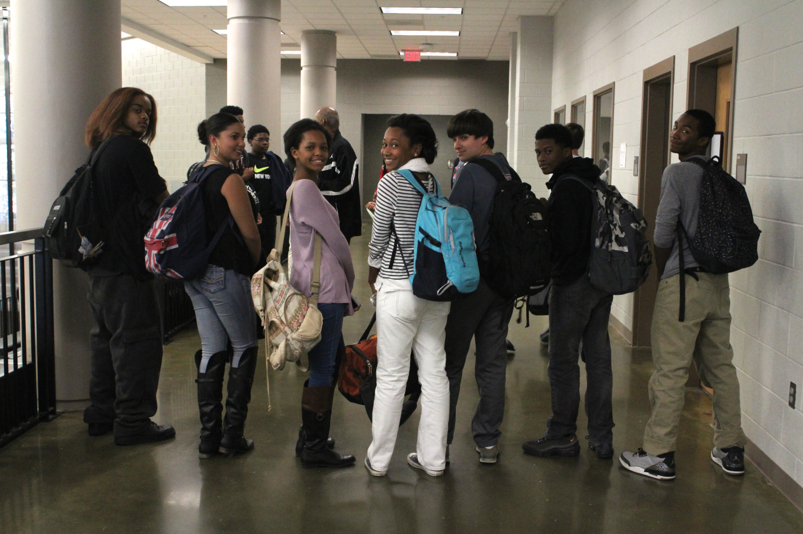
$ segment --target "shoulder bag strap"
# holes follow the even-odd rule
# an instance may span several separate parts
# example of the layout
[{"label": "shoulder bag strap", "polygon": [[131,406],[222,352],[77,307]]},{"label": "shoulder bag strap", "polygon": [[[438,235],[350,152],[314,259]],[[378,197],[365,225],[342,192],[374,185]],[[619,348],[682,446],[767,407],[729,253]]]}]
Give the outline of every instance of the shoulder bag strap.
[{"label": "shoulder bag strap", "polygon": [[295,186],[295,182],[293,182],[287,190],[286,193],[286,203],[284,213],[282,219],[280,232],[278,241],[279,245],[277,251],[280,259],[282,254],[284,245],[284,236],[286,231],[292,197],[293,190]]},{"label": "shoulder bag strap", "polygon": [[313,277],[311,282],[309,302],[317,307],[320,290],[320,276],[322,247],[322,237],[316,230],[315,234],[314,253],[314,258]]}]

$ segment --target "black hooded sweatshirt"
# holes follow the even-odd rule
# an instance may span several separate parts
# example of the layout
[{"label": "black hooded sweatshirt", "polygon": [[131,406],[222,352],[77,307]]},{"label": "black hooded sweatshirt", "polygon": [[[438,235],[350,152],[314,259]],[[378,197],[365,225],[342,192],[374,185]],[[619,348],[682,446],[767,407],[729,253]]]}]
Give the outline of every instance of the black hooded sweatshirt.
[{"label": "black hooded sweatshirt", "polygon": [[552,248],[552,258],[551,277],[554,284],[560,286],[568,285],[587,272],[591,246],[591,225],[594,209],[592,192],[584,185],[574,180],[565,180],[569,176],[575,176],[592,184],[599,182],[600,170],[590,158],[573,158],[557,167],[547,185],[551,192],[548,202],[549,224],[549,231]]}]

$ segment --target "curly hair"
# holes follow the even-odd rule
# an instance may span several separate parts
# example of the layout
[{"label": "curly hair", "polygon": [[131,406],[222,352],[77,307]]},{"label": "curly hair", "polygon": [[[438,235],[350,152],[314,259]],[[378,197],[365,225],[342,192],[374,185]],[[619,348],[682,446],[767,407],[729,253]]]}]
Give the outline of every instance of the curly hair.
[{"label": "curly hair", "polygon": [[283,139],[285,147],[285,153],[290,161],[295,162],[295,158],[292,155],[292,149],[298,149],[303,139],[304,132],[313,131],[318,131],[322,133],[326,139],[327,145],[331,148],[332,139],[328,131],[319,123],[314,120],[308,119],[302,119],[292,124],[284,134]]},{"label": "curly hair", "polygon": [[390,117],[387,122],[387,128],[399,128],[410,141],[411,147],[419,143],[422,147],[421,157],[425,159],[428,164],[432,164],[437,156],[438,142],[434,131],[429,122],[417,115],[413,114],[401,114]]}]

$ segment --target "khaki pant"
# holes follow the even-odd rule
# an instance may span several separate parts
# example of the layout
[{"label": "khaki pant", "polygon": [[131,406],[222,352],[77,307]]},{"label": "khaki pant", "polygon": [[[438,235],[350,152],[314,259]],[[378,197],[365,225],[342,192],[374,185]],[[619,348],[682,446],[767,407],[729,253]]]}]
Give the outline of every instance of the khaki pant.
[{"label": "khaki pant", "polygon": [[643,447],[646,452],[654,456],[675,450],[679,423],[685,399],[685,386],[693,357],[701,364],[708,381],[714,389],[713,405],[715,422],[714,445],[720,449],[735,445],[744,446],[746,438],[741,427],[740,390],[736,371],[732,362],[733,353],[729,340],[731,321],[728,276],[723,274],[698,273],[699,281],[686,274],[686,299],[685,322],[678,322],[680,295],[678,275],[660,281],[656,299],[652,325],[652,352],[655,369],[649,383],[649,395],[652,413],[645,429]]}]

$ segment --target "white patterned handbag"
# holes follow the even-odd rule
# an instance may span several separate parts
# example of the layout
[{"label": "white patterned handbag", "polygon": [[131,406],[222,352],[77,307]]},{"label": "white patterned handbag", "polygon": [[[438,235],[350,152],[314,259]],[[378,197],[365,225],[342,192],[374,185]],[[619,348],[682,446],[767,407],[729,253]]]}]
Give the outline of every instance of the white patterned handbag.
[{"label": "white patterned handbag", "polygon": [[308,298],[289,284],[288,277],[280,261],[287,220],[292,197],[293,185],[287,190],[287,201],[279,238],[279,249],[273,249],[267,259],[267,264],[252,277],[251,292],[254,305],[265,329],[266,367],[269,362],[273,370],[282,370],[287,362],[294,362],[303,371],[307,371],[309,363],[308,352],[320,342],[323,318],[317,307],[318,295],[320,287],[320,272],[322,237],[316,232],[314,250],[314,266],[310,297]]}]

